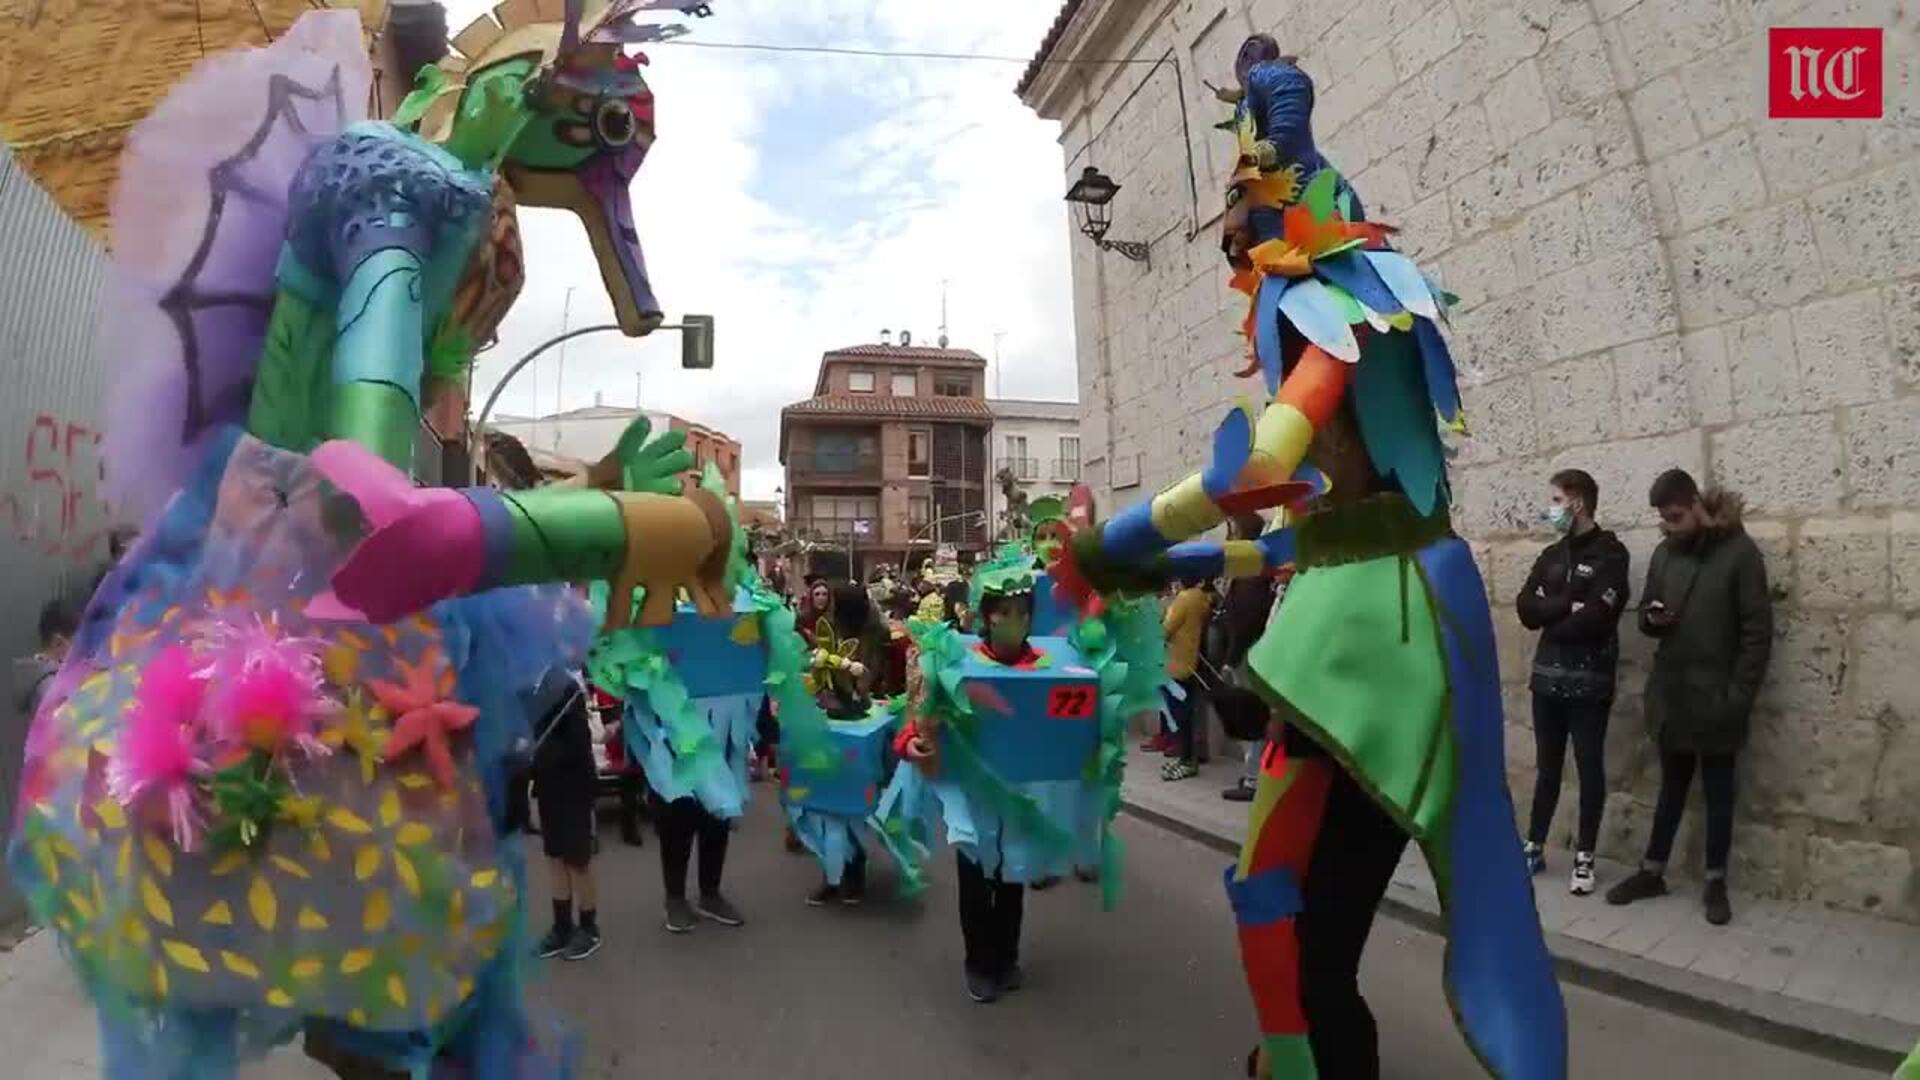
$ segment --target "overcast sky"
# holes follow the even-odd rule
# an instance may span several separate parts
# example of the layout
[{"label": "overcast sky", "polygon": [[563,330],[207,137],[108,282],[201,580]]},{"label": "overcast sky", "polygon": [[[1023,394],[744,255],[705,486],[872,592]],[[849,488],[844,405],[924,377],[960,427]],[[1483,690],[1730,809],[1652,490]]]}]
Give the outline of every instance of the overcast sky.
[{"label": "overcast sky", "polygon": [[[1012,94],[1022,65],[741,51],[668,45],[650,46],[647,76],[658,101],[658,140],[634,184],[635,214],[656,292],[669,316],[707,312],[718,319],[716,369],[705,373],[680,371],[678,335],[664,334],[636,343],[615,334],[588,336],[567,345],[563,379],[556,348],[510,383],[496,411],[524,416],[604,402],[666,410],[725,431],[744,444],[743,494],[767,499],[781,480],[776,444],[780,406],[810,395],[820,355],[828,348],[876,341],[883,327],[931,344],[938,333],[942,279],[948,282],[951,343],[991,357],[1000,332],[1001,396],[1071,400],[1075,391],[1067,219],[1057,124],[1039,119]],[[744,42],[1031,56],[1058,10],[1053,0],[713,0],[714,18],[688,21],[696,43]],[[576,286],[565,322],[574,327],[611,321],[611,309],[583,231],[569,212],[522,210],[529,280],[494,349],[480,357],[474,386],[477,404],[515,358],[561,330],[568,286]],[[452,31],[491,5],[478,0],[446,0]]]}]

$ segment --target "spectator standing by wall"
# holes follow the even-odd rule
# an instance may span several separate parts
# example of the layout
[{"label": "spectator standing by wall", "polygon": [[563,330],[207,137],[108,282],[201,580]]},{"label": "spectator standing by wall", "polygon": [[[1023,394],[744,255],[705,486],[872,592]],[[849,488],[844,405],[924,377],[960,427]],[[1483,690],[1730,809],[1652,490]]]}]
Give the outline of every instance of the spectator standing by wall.
[{"label": "spectator standing by wall", "polygon": [[1577,829],[1570,892],[1588,896],[1596,886],[1594,857],[1606,793],[1604,747],[1618,664],[1617,623],[1630,595],[1630,554],[1615,535],[1597,525],[1597,483],[1587,472],[1569,468],[1551,476],[1546,519],[1561,537],[1542,551],[1514,603],[1523,626],[1540,632],[1530,675],[1537,760],[1537,771],[1525,854],[1533,873],[1546,869],[1545,846],[1559,798],[1567,744],[1573,743],[1579,786]]},{"label": "spectator standing by wall", "polygon": [[1767,669],[1772,639],[1771,595],[1763,555],[1740,523],[1744,500],[1731,491],[1701,491],[1691,475],[1674,468],[1654,480],[1649,500],[1660,516],[1664,538],[1650,558],[1639,627],[1659,642],[1645,692],[1645,716],[1660,756],[1661,780],[1648,846],[1641,868],[1607,892],[1608,903],[1626,904],[1665,893],[1664,873],[1694,775],[1700,774],[1706,811],[1704,915],[1709,923],[1722,926],[1732,919],[1726,880],[1732,838],[1736,756],[1747,740],[1752,712]]}]

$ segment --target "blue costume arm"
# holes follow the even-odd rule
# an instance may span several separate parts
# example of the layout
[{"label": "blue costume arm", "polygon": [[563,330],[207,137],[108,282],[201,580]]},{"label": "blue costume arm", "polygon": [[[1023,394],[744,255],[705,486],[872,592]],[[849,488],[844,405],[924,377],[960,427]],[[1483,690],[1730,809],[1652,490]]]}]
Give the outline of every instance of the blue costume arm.
[{"label": "blue costume arm", "polygon": [[1241,541],[1190,541],[1174,545],[1165,553],[1164,562],[1174,576],[1181,578],[1206,577],[1237,577],[1270,574],[1295,558],[1295,531],[1288,527],[1266,533],[1248,545],[1260,552],[1257,566],[1250,560],[1229,560],[1229,547],[1248,543]]},{"label": "blue costume arm", "polygon": [[1261,141],[1271,143],[1277,152],[1278,168],[1299,162],[1307,174],[1315,171],[1319,163],[1311,126],[1314,90],[1311,78],[1297,67],[1286,63],[1273,62],[1260,65],[1248,75],[1249,103],[1258,122]]}]

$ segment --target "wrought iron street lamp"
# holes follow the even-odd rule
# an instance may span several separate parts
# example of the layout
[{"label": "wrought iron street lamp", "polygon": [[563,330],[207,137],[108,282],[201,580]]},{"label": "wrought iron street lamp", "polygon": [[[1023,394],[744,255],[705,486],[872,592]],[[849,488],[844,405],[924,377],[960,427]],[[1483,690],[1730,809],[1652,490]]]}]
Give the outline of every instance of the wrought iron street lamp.
[{"label": "wrought iron street lamp", "polygon": [[1110,203],[1120,190],[1120,185],[1090,164],[1068,190],[1065,200],[1079,207],[1080,231],[1102,250],[1115,252],[1132,261],[1147,262],[1149,257],[1149,246],[1144,243],[1125,241],[1110,241],[1106,237],[1110,224]]}]

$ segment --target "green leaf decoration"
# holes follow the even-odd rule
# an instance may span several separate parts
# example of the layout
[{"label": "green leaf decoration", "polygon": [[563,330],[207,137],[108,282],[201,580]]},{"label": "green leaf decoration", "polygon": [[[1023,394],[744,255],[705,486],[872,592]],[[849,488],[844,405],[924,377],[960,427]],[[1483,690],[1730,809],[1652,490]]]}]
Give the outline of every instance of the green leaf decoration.
[{"label": "green leaf decoration", "polygon": [[1335,197],[1340,175],[1331,167],[1323,167],[1310,180],[1300,198],[1317,221],[1328,221],[1333,217],[1335,206]]}]

